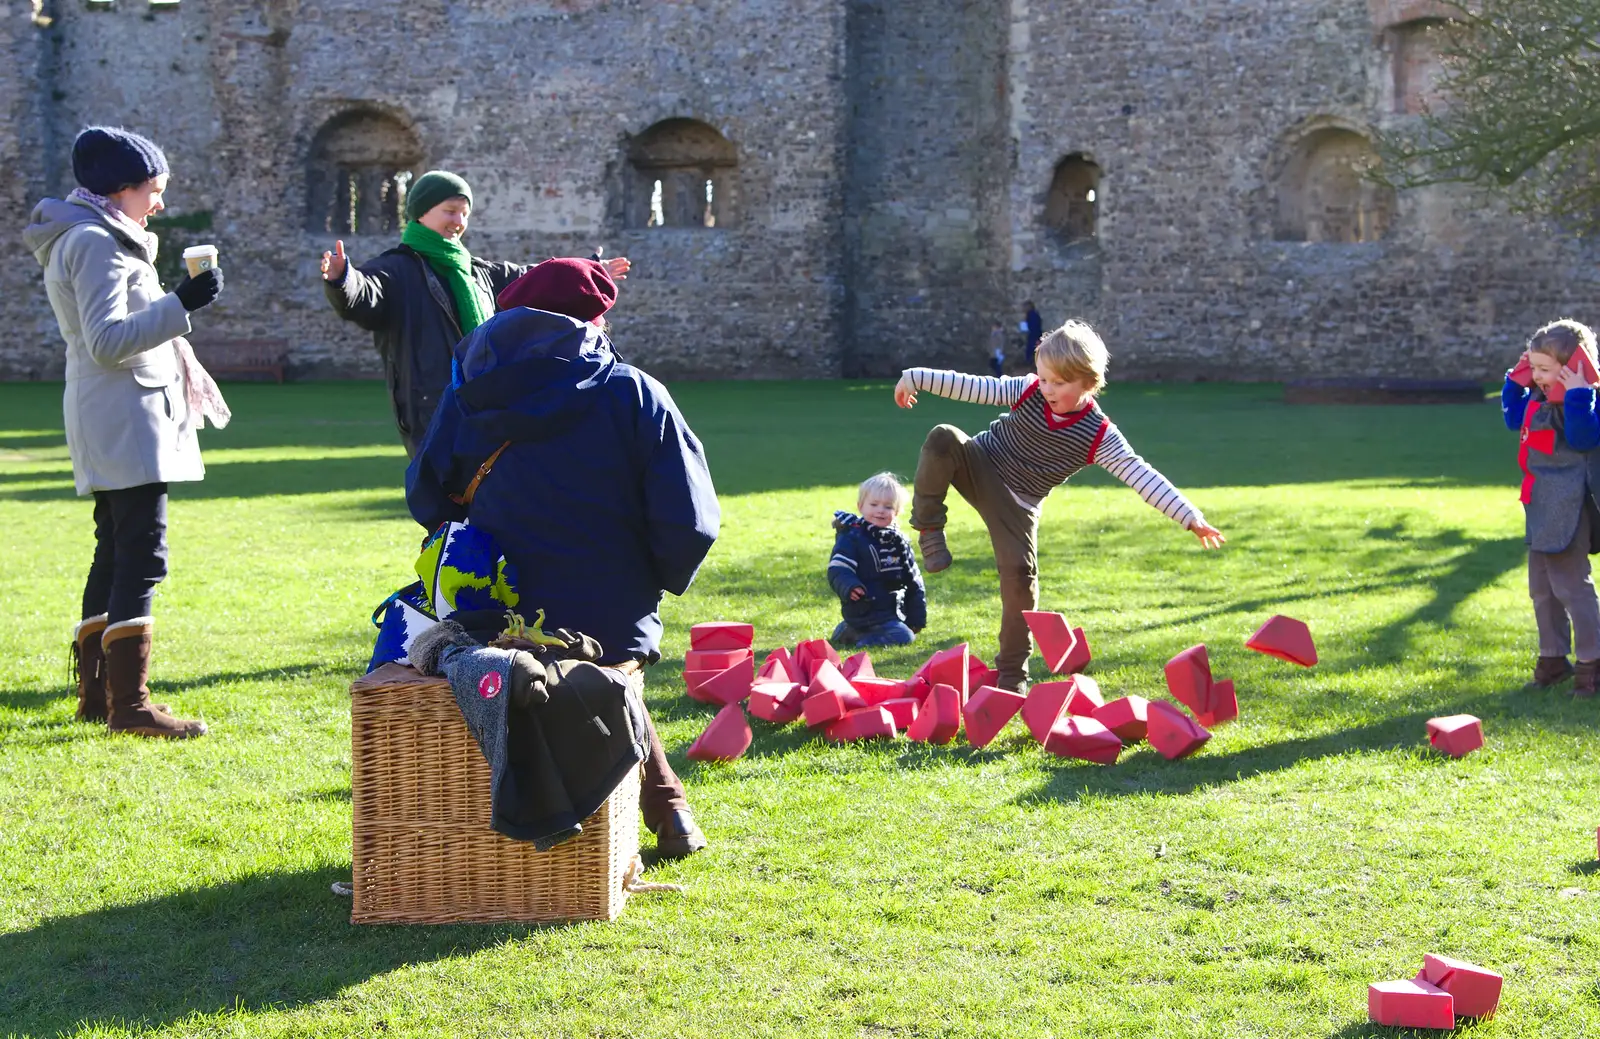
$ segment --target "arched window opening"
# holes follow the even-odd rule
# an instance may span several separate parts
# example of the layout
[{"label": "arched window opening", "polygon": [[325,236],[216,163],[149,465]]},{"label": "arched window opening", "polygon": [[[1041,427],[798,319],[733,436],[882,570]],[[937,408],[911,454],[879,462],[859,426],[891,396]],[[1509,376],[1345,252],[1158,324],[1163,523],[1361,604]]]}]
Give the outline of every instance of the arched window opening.
[{"label": "arched window opening", "polygon": [[1407,22],[1392,29],[1392,48],[1393,111],[1398,114],[1418,114],[1441,109],[1442,99],[1437,86],[1444,72],[1439,56],[1438,37],[1448,23],[1444,19],[1428,18]]},{"label": "arched window opening", "polygon": [[632,140],[628,152],[631,177],[627,224],[633,227],[682,227],[725,228],[735,224],[734,195],[738,159],[733,144],[713,127],[695,120],[676,118],[659,122]]},{"label": "arched window opening", "polygon": [[347,112],[331,119],[317,132],[309,154],[307,229],[318,233],[347,234],[386,234],[398,230],[403,218],[405,190],[424,159],[421,144],[412,130],[392,115],[368,111]]},{"label": "arched window opening", "polygon": [[1353,130],[1325,127],[1306,136],[1286,166],[1278,184],[1279,203],[1276,236],[1279,240],[1336,243],[1378,242],[1386,233],[1395,214],[1394,190],[1367,177],[1379,160],[1370,140]]},{"label": "arched window opening", "polygon": [[1090,239],[1096,236],[1101,171],[1098,165],[1081,153],[1073,153],[1062,159],[1056,166],[1046,203],[1044,220],[1046,225],[1068,242]]}]

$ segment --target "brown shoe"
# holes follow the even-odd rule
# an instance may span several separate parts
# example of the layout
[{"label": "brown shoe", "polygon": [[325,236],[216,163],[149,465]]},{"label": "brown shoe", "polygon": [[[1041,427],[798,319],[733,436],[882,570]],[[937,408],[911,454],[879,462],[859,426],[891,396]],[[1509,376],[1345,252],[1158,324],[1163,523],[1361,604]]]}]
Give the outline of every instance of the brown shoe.
[{"label": "brown shoe", "polygon": [[1600,675],[1600,660],[1586,662],[1580,660],[1576,668],[1571,692],[1575,699],[1589,699],[1596,696],[1596,687],[1597,675]]},{"label": "brown shoe", "polygon": [[1575,673],[1571,664],[1565,656],[1539,656],[1532,677],[1532,685],[1541,688],[1548,688],[1561,682]]},{"label": "brown shoe", "polygon": [[81,620],[76,627],[72,645],[69,650],[77,689],[77,703],[75,718],[80,721],[104,723],[108,717],[108,704],[104,676],[104,656],[101,643],[101,635],[107,624],[107,614]]},{"label": "brown shoe", "polygon": [[108,625],[101,634],[101,641],[105,658],[105,673],[110,705],[108,730],[149,737],[188,738],[206,734],[207,728],[203,721],[176,718],[158,709],[150,703],[147,685],[153,633],[153,618],[144,617]]},{"label": "brown shoe", "polygon": [[920,530],[919,545],[923,559],[923,569],[930,573],[938,573],[952,566],[953,558],[947,547],[942,527]]}]

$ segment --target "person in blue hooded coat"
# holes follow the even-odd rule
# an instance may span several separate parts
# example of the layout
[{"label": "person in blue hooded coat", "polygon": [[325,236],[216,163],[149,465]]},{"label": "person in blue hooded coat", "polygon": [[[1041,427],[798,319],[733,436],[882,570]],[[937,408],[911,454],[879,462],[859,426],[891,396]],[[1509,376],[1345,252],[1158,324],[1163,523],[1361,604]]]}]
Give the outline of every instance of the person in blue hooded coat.
[{"label": "person in blue hooded coat", "polygon": [[[603,316],[616,299],[616,285],[602,264],[589,259],[562,258],[541,262],[501,291],[496,314],[457,344],[454,360],[455,376],[443,395],[405,479],[411,515],[427,530],[467,519],[493,536],[514,572],[524,614],[545,610],[545,626],[590,634],[601,646],[601,662],[642,680],[642,666],[658,661],[662,625],[658,607],[664,592],[684,595],[719,533],[720,512],[704,451],[663,385],[646,373],[619,361],[604,330]],[[682,856],[706,846],[652,725],[640,805],[646,826],[656,835],[658,854]]]}]

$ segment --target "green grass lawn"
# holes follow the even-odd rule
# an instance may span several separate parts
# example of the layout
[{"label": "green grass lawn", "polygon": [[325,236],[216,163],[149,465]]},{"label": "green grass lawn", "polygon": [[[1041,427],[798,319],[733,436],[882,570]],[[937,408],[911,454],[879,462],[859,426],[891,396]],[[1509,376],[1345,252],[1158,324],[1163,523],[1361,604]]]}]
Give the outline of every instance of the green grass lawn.
[{"label": "green grass lawn", "polygon": [[[1042,601],[1087,629],[1105,692],[1162,696],[1164,660],[1204,640],[1218,676],[1237,680],[1241,714],[1192,759],[1169,763],[1141,745],[1112,768],[1055,759],[1031,742],[1019,718],[987,750],[892,743],[841,746],[758,722],[750,754],[730,766],[692,766],[681,755],[711,713],[683,697],[679,672],[691,622],[753,620],[759,649],[829,633],[838,613],[823,577],[833,508],[853,507],[855,482],[885,466],[909,476],[924,432],[938,420],[978,430],[991,412],[929,398],[901,413],[883,383],[683,384],[677,399],[706,445],[724,505],[723,534],[689,596],[666,601],[666,660],[651,672],[649,700],[712,848],[650,872],[689,891],[635,896],[618,922],[560,927],[354,927],[329,885],[350,873],[348,684],[367,660],[372,606],[405,580],[419,539],[399,492],[404,461],[376,383],[228,387],[234,427],[205,434],[209,479],[173,488],[172,574],[157,600],[154,690],[180,712],[204,715],[213,734],[187,745],[116,738],[73,720],[65,656],[91,546],[90,505],[73,497],[56,385],[0,385],[0,602],[0,1034],[213,1036],[1361,1036],[1398,1034],[1366,1024],[1366,983],[1412,975],[1430,951],[1471,959],[1506,975],[1499,1018],[1465,1030],[1473,1036],[1585,1036],[1600,1030],[1600,882],[1594,873],[1600,809],[1599,705],[1521,689],[1536,649],[1525,583],[1514,442],[1489,401],[1480,407],[1285,407],[1272,386],[1114,386],[1104,402],[1136,447],[1196,500],[1231,542],[1212,553],[1098,471],[1048,500],[1041,542]],[[875,654],[881,674],[905,675],[932,650],[964,640],[990,659],[999,605],[984,533],[970,508],[956,504],[950,530],[955,567],[929,579],[930,624],[918,646]],[[1242,640],[1275,611],[1310,622],[1323,660],[1309,671],[1244,650]],[[1425,719],[1462,711],[1482,717],[1489,746],[1458,762],[1426,750]]]}]

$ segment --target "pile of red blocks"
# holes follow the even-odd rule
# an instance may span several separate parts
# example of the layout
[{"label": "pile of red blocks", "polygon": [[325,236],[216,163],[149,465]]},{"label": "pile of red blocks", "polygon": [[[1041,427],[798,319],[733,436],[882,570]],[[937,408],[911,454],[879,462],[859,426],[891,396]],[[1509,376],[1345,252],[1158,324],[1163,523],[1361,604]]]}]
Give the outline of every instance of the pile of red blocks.
[{"label": "pile of red blocks", "polygon": [[1501,974],[1461,960],[1428,953],[1421,971],[1412,979],[1372,983],[1368,990],[1369,1020],[1381,1025],[1400,1027],[1453,1029],[1458,1017],[1486,1018],[1493,1015],[1497,1007],[1503,981]]},{"label": "pile of red blocks", "polygon": [[[1081,672],[1093,660],[1087,637],[1060,613],[1027,610],[1024,616],[1051,671],[1064,677],[1035,685],[1026,696],[994,686],[997,674],[963,644],[935,652],[908,680],[878,677],[866,651],[843,660],[824,638],[773,650],[756,669],[750,623],[712,622],[693,625],[684,675],[688,696],[722,709],[688,751],[695,760],[732,760],[747,751],[753,737],[742,704],[757,718],[780,725],[798,721],[838,741],[897,737],[943,745],[951,742],[965,729],[967,742],[978,749],[990,745],[1019,712],[1034,739],[1058,756],[1114,765],[1125,746],[1144,740],[1169,760],[1195,753],[1211,737],[1208,728],[1239,716],[1232,681],[1213,681],[1205,646],[1192,646],[1166,665],[1168,689],[1194,716],[1171,704],[1130,695],[1106,702],[1095,679]],[[1309,666],[1317,657],[1303,623],[1275,617],[1252,638],[1251,647]]]}]

